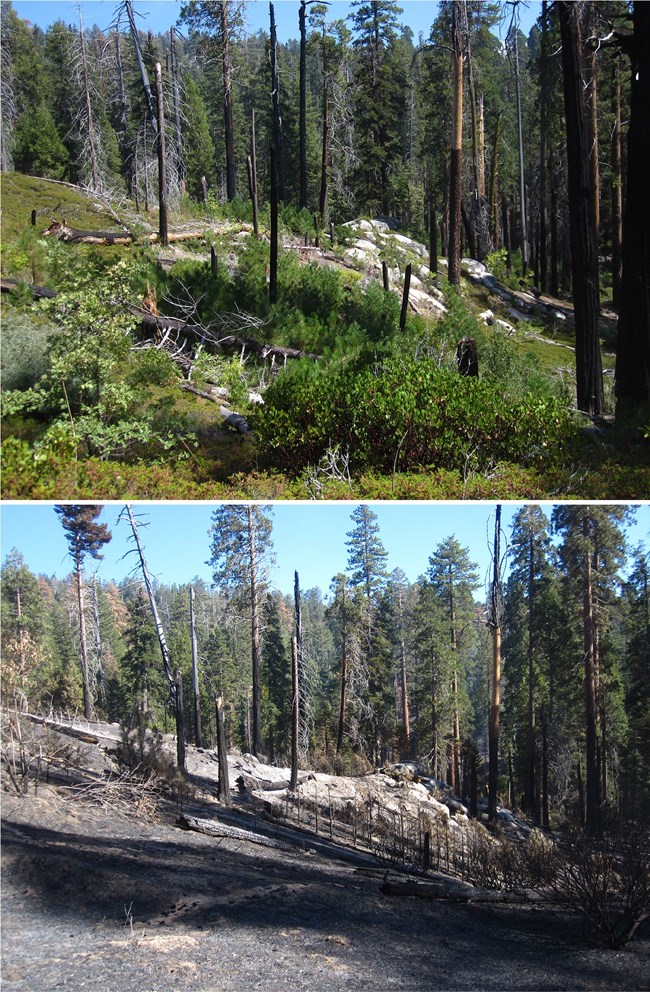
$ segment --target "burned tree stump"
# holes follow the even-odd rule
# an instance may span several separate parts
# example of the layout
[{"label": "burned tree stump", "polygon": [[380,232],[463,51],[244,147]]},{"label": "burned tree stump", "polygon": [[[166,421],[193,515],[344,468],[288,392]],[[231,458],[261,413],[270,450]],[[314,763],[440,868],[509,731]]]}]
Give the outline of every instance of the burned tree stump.
[{"label": "burned tree stump", "polygon": [[475,377],[479,377],[477,347],[475,339],[465,337],[458,342],[456,352],[456,360],[459,372],[462,376]]}]

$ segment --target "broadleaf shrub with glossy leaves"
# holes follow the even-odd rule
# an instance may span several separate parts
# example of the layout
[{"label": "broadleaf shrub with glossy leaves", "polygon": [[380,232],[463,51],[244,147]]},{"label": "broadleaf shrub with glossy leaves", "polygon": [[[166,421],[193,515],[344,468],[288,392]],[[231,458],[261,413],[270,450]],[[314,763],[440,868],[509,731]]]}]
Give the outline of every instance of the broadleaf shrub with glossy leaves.
[{"label": "broadleaf shrub with glossy leaves", "polygon": [[575,432],[569,412],[558,399],[527,394],[516,400],[504,399],[502,386],[478,379],[464,378],[429,359],[388,357],[375,367],[354,365],[324,368],[303,363],[280,375],[267,391],[265,407],[254,416],[262,451],[277,465],[295,472],[318,462],[328,447],[337,444],[350,451],[350,460],[355,469],[372,468],[387,471],[428,467],[458,470],[466,474],[485,471],[501,462],[516,462],[525,466],[548,465],[559,451],[563,452]]}]

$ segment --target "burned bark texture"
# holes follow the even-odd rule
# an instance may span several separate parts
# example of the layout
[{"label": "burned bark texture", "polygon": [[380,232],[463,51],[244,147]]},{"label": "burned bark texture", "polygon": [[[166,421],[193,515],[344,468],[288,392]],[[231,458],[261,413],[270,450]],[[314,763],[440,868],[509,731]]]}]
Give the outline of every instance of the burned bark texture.
[{"label": "burned bark texture", "polygon": [[595,417],[603,412],[602,362],[599,339],[599,282],[596,220],[594,211],[593,174],[590,156],[590,136],[585,104],[582,64],[582,41],[577,9],[574,3],[560,2],[558,8],[562,45],[562,57],[568,161],[570,238],[576,344],[576,380],[578,409]]}]

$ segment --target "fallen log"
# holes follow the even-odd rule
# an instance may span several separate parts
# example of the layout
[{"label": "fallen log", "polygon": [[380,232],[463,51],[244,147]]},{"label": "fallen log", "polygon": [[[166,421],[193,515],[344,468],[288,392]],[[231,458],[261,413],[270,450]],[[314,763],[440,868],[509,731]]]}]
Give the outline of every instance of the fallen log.
[{"label": "fallen log", "polygon": [[194,831],[213,837],[247,841],[258,845],[285,851],[293,851],[294,847],[281,841],[247,830],[227,825],[217,821],[181,815],[176,821],[176,825],[182,829]]},{"label": "fallen log", "polygon": [[240,433],[245,435],[250,433],[247,421],[244,415],[238,413],[233,411],[221,404],[221,398],[203,390],[198,389],[189,383],[183,382],[179,387],[200,397],[220,404],[220,414],[229,425],[233,427]]},{"label": "fallen log", "polygon": [[319,360],[321,356],[291,348],[274,345],[251,338],[229,333],[222,334],[203,325],[190,323],[181,319],[153,314],[133,304],[126,303],[127,310],[140,318],[143,326],[161,332],[167,329],[179,332],[186,336],[206,343],[210,343],[227,351],[249,351],[265,359],[269,357],[283,362],[289,359],[307,358],[314,361]]},{"label": "fallen log", "polygon": [[[110,245],[127,245],[139,240],[130,232],[91,231],[72,228],[64,221],[54,221],[46,230],[42,232],[45,237],[53,237],[66,243],[80,243]],[[167,239],[168,243],[200,239],[205,239],[205,231],[183,231],[169,234]],[[153,243],[159,241],[159,236],[156,232],[144,236],[141,240]]]},{"label": "fallen log", "polygon": [[442,876],[438,876],[431,880],[423,881],[409,880],[402,882],[385,879],[380,889],[382,894],[400,897],[414,897],[426,899],[445,899],[463,902],[481,903],[518,904],[541,901],[541,896],[529,890],[515,890],[511,891],[489,890],[474,886],[461,880]]},{"label": "fallen log", "polygon": [[25,714],[29,720],[35,723],[40,724],[47,728],[82,741],[85,743],[99,744],[100,737],[87,731],[71,727],[67,725],[32,714]]},{"label": "fallen log", "polygon": [[49,289],[20,281],[15,279],[2,277],[0,280],[0,292],[9,292],[19,287],[24,287],[28,289],[34,298],[38,299],[45,298],[49,299],[57,297],[57,292]]}]

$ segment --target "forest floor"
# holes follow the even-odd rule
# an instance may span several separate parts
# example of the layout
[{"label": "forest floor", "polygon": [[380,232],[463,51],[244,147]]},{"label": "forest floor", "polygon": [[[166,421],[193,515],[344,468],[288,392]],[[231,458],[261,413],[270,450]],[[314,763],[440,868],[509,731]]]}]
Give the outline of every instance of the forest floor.
[{"label": "forest floor", "polygon": [[[366,851],[340,847],[326,838],[283,826],[281,847],[262,847],[249,840],[213,837],[178,829],[176,803],[161,800],[154,817],[108,803],[91,806],[64,797],[64,783],[51,781],[22,798],[11,792],[5,778],[2,811],[2,987],[13,992],[46,992],[62,988],[98,992],[251,992],[255,989],[384,992],[388,990],[637,990],[650,989],[650,942],[647,935],[617,952],[596,946],[583,935],[578,917],[540,905],[487,905],[384,895],[381,890],[386,864]],[[258,820],[259,811],[235,797],[235,808],[228,815],[209,793],[204,784],[184,806],[183,814],[218,819],[273,836],[277,829]],[[89,762],[80,761],[71,776],[82,783],[97,775],[96,751]],[[203,767],[216,763],[206,751]]]}]

